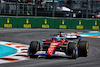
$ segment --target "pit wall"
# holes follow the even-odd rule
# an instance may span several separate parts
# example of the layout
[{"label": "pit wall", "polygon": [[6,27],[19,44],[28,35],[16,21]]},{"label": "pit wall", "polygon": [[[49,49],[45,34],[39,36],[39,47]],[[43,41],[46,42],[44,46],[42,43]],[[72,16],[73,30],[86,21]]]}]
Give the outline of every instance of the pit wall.
[{"label": "pit wall", "polygon": [[99,30],[100,28],[99,29],[100,25],[100,20],[90,20],[76,19],[62,19],[48,18],[22,18],[8,17],[0,17],[0,27],[5,28],[46,28],[61,29],[86,29]]}]

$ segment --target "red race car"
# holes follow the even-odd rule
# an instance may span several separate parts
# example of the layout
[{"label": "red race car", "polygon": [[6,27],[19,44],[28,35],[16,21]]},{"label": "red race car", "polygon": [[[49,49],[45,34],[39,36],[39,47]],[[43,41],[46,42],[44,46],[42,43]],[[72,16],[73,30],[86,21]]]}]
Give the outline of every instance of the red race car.
[{"label": "red race car", "polygon": [[[82,56],[87,57],[87,56],[89,49],[89,43],[86,41],[81,41],[81,37],[77,36],[71,36],[73,35],[69,36],[66,36],[68,35],[64,36],[60,34],[56,35],[58,36],[51,37],[53,38],[51,40],[47,40],[43,39],[42,43],[40,46],[40,42],[36,41],[32,41],[30,44],[30,46],[28,50],[28,54],[30,57],[31,58],[37,58],[39,55],[49,57],[56,56],[67,57],[76,59],[77,57]],[[76,37],[78,40],[78,42],[76,42],[72,41],[73,37]],[[72,38],[69,38],[70,37]]]}]

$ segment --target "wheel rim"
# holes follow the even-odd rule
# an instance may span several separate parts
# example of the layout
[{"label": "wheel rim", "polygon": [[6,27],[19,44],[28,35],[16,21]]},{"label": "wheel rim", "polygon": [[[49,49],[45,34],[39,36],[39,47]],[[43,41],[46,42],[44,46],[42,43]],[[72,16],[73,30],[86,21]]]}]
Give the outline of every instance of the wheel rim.
[{"label": "wheel rim", "polygon": [[89,51],[89,46],[87,42],[86,47],[87,54]]},{"label": "wheel rim", "polygon": [[87,54],[89,51],[89,45],[87,45]]},{"label": "wheel rim", "polygon": [[78,56],[78,47],[76,47],[75,50],[76,56]]}]

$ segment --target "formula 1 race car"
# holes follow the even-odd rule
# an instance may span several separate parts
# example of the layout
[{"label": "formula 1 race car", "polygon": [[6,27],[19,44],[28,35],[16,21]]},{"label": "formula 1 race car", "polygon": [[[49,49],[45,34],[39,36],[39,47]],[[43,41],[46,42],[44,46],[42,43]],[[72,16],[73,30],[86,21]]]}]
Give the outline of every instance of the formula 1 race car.
[{"label": "formula 1 race car", "polygon": [[[74,36],[70,35],[70,36],[58,34],[59,35],[57,35],[51,38],[53,39],[49,40],[44,39],[43,38],[42,43],[40,46],[40,42],[36,41],[32,41],[30,44],[30,46],[28,50],[28,54],[30,57],[31,58],[36,58],[40,55],[48,57],[56,56],[67,57],[75,59],[78,57],[82,56],[83,57],[87,57],[87,56],[89,49],[89,43],[86,41],[81,41],[81,37],[79,36]],[[76,39],[75,38],[79,40],[76,42],[72,41],[72,39]]]}]

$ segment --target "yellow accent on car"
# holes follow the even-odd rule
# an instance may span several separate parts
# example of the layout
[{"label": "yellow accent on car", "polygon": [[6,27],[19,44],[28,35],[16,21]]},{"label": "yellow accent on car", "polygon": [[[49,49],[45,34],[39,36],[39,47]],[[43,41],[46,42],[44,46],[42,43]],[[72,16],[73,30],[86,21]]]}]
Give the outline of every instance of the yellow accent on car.
[{"label": "yellow accent on car", "polygon": [[74,46],[77,47],[77,44]]},{"label": "yellow accent on car", "polygon": [[86,44],[86,50],[87,52],[88,41]]},{"label": "yellow accent on car", "polygon": [[36,50],[38,50],[39,44],[37,44]]},{"label": "yellow accent on car", "polygon": [[55,45],[51,45],[50,47],[55,47]]}]

